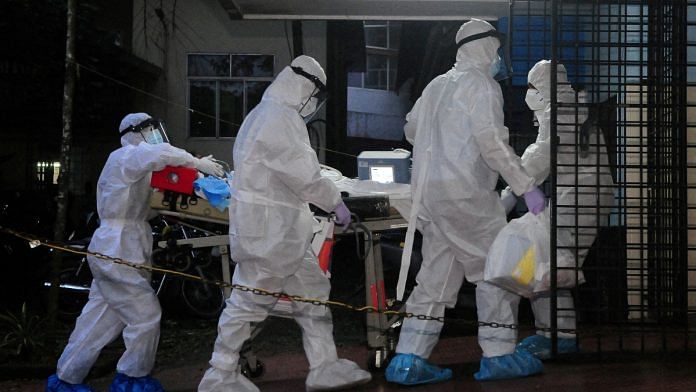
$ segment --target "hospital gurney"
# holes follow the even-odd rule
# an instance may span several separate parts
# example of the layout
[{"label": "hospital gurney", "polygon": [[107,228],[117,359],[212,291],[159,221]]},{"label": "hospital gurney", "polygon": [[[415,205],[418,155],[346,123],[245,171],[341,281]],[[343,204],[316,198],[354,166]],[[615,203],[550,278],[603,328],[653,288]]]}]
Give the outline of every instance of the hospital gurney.
[{"label": "hospital gurney", "polygon": [[[371,238],[370,249],[364,261],[365,275],[365,292],[366,304],[380,310],[388,309],[384,281],[380,239],[384,231],[398,229],[406,230],[407,222],[403,217],[409,216],[410,206],[410,186],[406,184],[382,184],[371,181],[363,181],[346,178],[323,170],[321,174],[333,179],[339,189],[352,197],[361,196],[386,196],[389,200],[389,213],[384,216],[362,219],[362,226],[368,230],[367,235]],[[151,207],[160,214],[188,221],[200,221],[219,224],[227,227],[230,219],[227,210],[221,212],[209,204],[206,199],[161,192],[154,192],[151,198]],[[377,312],[366,313],[367,343],[370,354],[368,366],[372,369],[382,369],[395,348],[395,337],[390,332],[393,326],[398,325],[399,317],[388,317]],[[228,248],[229,240],[227,235],[213,235],[206,237],[194,238],[176,241],[181,245],[190,245],[195,248],[218,246],[222,257],[222,277],[224,282],[231,283],[230,261]],[[324,221],[315,226],[315,239],[313,243],[315,254],[319,255],[322,245],[330,235],[327,231],[328,224]],[[288,317],[291,311],[289,300],[280,300],[271,314],[275,316]],[[337,236],[353,234],[353,231],[343,231],[337,228],[332,234]],[[245,354],[252,367],[257,362],[253,354]],[[252,335],[251,340],[261,331],[257,328]],[[323,269],[327,272],[328,263],[325,259]],[[230,289],[225,288],[225,297],[229,296]],[[164,248],[165,242],[157,245]]]}]

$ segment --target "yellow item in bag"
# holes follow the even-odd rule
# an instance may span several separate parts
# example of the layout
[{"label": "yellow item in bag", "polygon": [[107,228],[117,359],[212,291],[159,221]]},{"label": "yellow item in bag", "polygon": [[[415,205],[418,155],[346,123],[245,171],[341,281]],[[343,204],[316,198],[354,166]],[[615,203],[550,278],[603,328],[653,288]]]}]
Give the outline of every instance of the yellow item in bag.
[{"label": "yellow item in bag", "polygon": [[523,285],[529,285],[534,278],[535,270],[536,252],[535,250],[536,246],[532,244],[525,253],[523,257],[522,257],[512,273],[512,277],[513,277],[515,281]]}]

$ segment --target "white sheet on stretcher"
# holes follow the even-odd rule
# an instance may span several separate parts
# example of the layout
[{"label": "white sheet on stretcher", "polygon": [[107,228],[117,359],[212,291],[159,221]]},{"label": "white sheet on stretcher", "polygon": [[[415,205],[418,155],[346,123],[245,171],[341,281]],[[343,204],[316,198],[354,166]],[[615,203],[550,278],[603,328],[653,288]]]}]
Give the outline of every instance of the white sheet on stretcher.
[{"label": "white sheet on stretcher", "polygon": [[[392,183],[381,183],[370,180],[363,180],[341,177],[332,179],[340,191],[347,192],[351,196],[362,196],[385,195],[389,197],[390,205],[396,209],[405,220],[409,219],[412,202],[411,199],[411,189],[410,184]],[[206,199],[203,193],[195,192],[199,197]]]},{"label": "white sheet on stretcher", "polygon": [[390,201],[390,205],[396,209],[404,219],[408,220],[410,215],[411,203],[411,189],[410,184],[390,183],[387,184],[369,180],[361,180],[344,177],[334,182],[341,192],[348,192],[350,196],[361,196],[384,195],[388,196]]}]

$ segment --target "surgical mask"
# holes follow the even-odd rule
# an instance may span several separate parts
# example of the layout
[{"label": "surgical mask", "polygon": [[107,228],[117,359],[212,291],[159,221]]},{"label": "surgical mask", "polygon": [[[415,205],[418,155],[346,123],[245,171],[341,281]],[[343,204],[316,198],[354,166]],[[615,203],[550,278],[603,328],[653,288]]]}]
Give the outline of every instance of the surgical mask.
[{"label": "surgical mask", "polygon": [[314,112],[307,116],[304,116],[303,119],[305,123],[306,124],[310,123],[316,115],[319,112],[326,102],[326,100],[320,102],[314,111]]},{"label": "surgical mask", "polygon": [[529,108],[534,111],[543,110],[546,106],[546,102],[543,96],[539,90],[533,89],[528,89],[525,97],[525,101]]},{"label": "surgical mask", "polygon": [[164,142],[164,139],[162,135],[159,131],[150,126],[150,127],[147,128],[141,131],[140,132],[144,139],[148,144],[159,144]]},{"label": "surgical mask", "polygon": [[497,57],[491,65],[489,70],[490,76],[497,80],[496,78],[499,74],[501,70],[502,64],[502,60],[500,56],[497,56]]},{"label": "surgical mask", "polygon": [[312,116],[317,110],[318,99],[316,97],[312,96],[302,105],[302,106],[299,111],[299,114],[304,118],[306,118]]}]

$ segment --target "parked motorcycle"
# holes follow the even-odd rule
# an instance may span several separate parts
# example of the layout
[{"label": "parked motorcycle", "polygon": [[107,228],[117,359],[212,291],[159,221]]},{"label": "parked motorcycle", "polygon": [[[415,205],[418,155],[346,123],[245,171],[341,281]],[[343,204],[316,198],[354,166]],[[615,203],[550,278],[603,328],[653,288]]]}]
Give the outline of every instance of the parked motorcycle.
[{"label": "parked motorcycle", "polygon": [[[152,263],[153,267],[194,275],[210,281],[220,280],[220,254],[216,248],[202,248],[194,249],[189,246],[176,245],[176,240],[211,235],[215,233],[203,228],[195,227],[168,217],[159,216],[152,221],[154,249],[152,255]],[[151,276],[151,284],[166,311],[183,311],[192,316],[209,319],[217,318],[224,306],[225,299],[223,289],[215,284],[178,278],[167,273],[154,272]],[[68,254],[64,259],[65,268],[59,274],[60,289],[58,314],[61,318],[70,320],[78,316],[87,301],[92,278],[86,256],[77,256]],[[78,250],[86,250],[89,244],[89,237],[67,241],[68,245]],[[163,249],[157,245],[163,241],[168,244]],[[47,281],[43,286],[50,287],[51,283]]]}]

